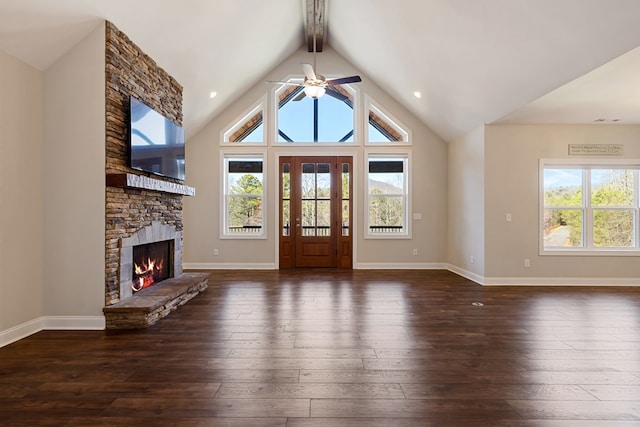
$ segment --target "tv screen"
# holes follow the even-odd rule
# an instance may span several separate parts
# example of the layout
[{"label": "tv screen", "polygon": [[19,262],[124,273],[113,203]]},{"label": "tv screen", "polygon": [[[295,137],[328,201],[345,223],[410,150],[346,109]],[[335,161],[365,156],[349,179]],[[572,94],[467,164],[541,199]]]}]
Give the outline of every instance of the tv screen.
[{"label": "tv screen", "polygon": [[169,119],[134,97],[130,97],[129,149],[130,168],[181,180],[185,180],[185,145],[184,130]]}]

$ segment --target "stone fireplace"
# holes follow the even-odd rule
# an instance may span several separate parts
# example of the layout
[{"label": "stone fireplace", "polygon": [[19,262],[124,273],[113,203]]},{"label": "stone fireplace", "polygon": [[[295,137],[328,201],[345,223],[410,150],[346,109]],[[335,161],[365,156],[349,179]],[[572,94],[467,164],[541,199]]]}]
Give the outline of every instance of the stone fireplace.
[{"label": "stone fireplace", "polygon": [[[145,259],[139,260],[134,259],[134,249],[155,243],[166,242],[170,249],[169,258],[163,261],[171,264],[162,266],[167,272],[165,279],[172,277],[179,277],[182,273],[182,251],[181,247],[182,237],[182,233],[171,226],[164,225],[157,221],[153,221],[151,225],[143,228],[139,230],[130,237],[120,239],[120,271],[119,280],[120,300],[128,298],[138,291],[151,285],[146,283],[142,287],[139,283],[134,282],[134,277],[145,282],[140,273],[136,275],[135,272],[136,261],[144,263]],[[151,259],[152,262],[157,260]],[[142,266],[138,263],[138,267]]]},{"label": "stone fireplace", "polygon": [[[148,327],[197,295],[207,287],[208,275],[204,273],[183,273],[182,268],[182,197],[195,195],[195,190],[178,180],[158,176],[132,169],[128,160],[128,113],[130,95],[141,100],[178,125],[182,124],[182,86],[111,23],[107,21],[106,28],[105,70],[106,120],[106,161],[105,282],[105,305],[103,309],[107,329],[127,329]],[[134,293],[132,285],[134,278],[134,247],[166,241],[171,249],[165,279]],[[143,284],[148,284],[149,277],[143,277]]]}]

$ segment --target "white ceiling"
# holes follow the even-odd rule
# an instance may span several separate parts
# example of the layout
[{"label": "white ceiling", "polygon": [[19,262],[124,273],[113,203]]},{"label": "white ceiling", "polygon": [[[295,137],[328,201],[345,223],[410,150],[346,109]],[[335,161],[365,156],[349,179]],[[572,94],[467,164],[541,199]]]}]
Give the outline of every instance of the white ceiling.
[{"label": "white ceiling", "polygon": [[[640,124],[640,17],[640,0],[326,0],[327,43],[360,71],[363,78],[369,79],[399,101],[448,142],[486,123],[591,123],[600,118],[607,123]],[[105,19],[112,22],[184,86],[184,126],[191,135],[282,61],[305,44],[303,0],[0,0],[0,49],[43,71]],[[420,100],[412,96],[416,89],[424,94]],[[217,98],[209,99],[209,92],[218,91]]]}]

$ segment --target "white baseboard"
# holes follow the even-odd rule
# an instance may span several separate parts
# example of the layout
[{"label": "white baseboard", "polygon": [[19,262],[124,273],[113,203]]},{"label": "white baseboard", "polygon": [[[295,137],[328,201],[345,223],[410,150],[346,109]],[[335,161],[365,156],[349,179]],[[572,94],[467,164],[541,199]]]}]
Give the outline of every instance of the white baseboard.
[{"label": "white baseboard", "polygon": [[104,316],[45,316],[43,322],[43,330],[104,330],[106,327],[106,321]]},{"label": "white baseboard", "polygon": [[463,277],[473,281],[481,285],[484,285],[485,278],[482,276],[467,270],[461,268],[454,265],[448,264],[446,267],[448,270]]},{"label": "white baseboard", "polygon": [[43,329],[43,317],[40,317],[0,332],[0,348],[38,332]]},{"label": "white baseboard", "polygon": [[44,316],[29,321],[0,332],[0,348],[27,337],[43,330],[105,330],[106,322],[104,316]]},{"label": "white baseboard", "polygon": [[276,263],[183,263],[183,270],[225,270],[234,269],[241,270],[245,269],[258,270],[273,270],[277,269]]},{"label": "white baseboard", "polygon": [[601,287],[640,286],[640,278],[592,278],[570,277],[485,277],[483,286],[597,286]]},{"label": "white baseboard", "polygon": [[357,263],[354,265],[354,269],[373,269],[396,270],[402,269],[413,270],[421,270],[447,269],[447,264],[441,263]]}]

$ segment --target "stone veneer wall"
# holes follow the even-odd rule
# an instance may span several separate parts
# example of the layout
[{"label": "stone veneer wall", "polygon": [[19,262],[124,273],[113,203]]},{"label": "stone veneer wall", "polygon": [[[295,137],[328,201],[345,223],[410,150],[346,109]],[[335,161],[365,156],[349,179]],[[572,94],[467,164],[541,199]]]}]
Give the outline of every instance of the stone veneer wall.
[{"label": "stone veneer wall", "polygon": [[[112,24],[106,22],[106,68],[105,72],[106,110],[106,173],[131,173],[149,175],[128,167],[127,153],[129,96],[132,95],[168,117],[178,124],[182,124],[182,86]],[[120,301],[119,276],[120,248],[119,244],[120,238],[129,238],[140,229],[151,225],[153,220],[182,231],[182,196],[154,191],[124,188],[106,187],[106,226],[105,235],[106,257],[105,305],[110,305]],[[167,178],[158,178],[173,182],[174,180]]]}]

